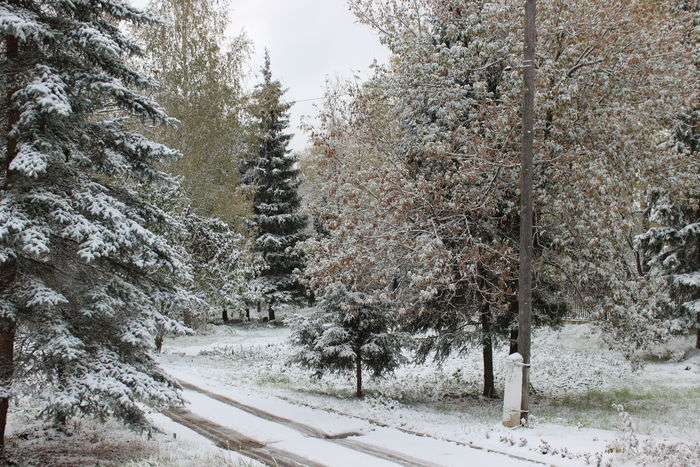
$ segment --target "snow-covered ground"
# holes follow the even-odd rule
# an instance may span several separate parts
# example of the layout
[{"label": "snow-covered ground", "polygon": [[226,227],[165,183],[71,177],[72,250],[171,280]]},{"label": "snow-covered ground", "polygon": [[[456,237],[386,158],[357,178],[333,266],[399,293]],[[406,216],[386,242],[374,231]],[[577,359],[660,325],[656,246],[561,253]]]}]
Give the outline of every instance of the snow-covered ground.
[{"label": "snow-covered ground", "polygon": [[[365,421],[339,415],[325,416],[323,412],[313,408],[303,407],[272,398],[260,397],[215,385],[208,384],[206,388],[186,389],[184,394],[189,410],[220,426],[233,430],[281,453],[280,460],[285,461],[285,454],[297,455],[302,465],[313,464],[329,466],[348,467],[360,465],[375,466],[408,465],[439,465],[462,466],[466,455],[477,465],[502,466],[516,467],[531,464],[507,453],[477,449],[428,437],[420,437],[388,427],[376,427]],[[232,400],[238,407],[231,407]]]},{"label": "snow-covered ground", "polygon": [[[164,368],[183,383],[186,408],[150,416],[161,433],[133,433],[113,422],[82,420],[70,423],[67,434],[56,432],[35,421],[36,412],[22,400],[14,404],[9,425],[9,451],[20,465],[241,466],[268,464],[331,466],[434,465],[518,466],[534,463],[552,465],[700,465],[700,428],[693,422],[700,417],[700,354],[686,351],[692,346],[689,338],[657,353],[670,361],[652,358],[641,371],[633,372],[621,356],[606,351],[588,325],[569,325],[559,331],[537,330],[533,343],[533,422],[530,428],[505,429],[500,423],[502,401],[480,398],[482,360],[478,349],[453,357],[442,364],[408,365],[383,379],[366,381],[367,397],[360,401],[353,397],[353,381],[344,376],[330,375],[314,380],[308,371],[287,363],[289,330],[285,327],[261,326],[213,326],[197,335],[167,339],[160,360]],[[496,352],[497,387],[502,384],[501,369],[507,352],[505,345]],[[613,404],[625,406],[622,416]]]},{"label": "snow-covered ground", "polygon": [[[358,401],[352,397],[352,382],[343,376],[327,376],[319,380],[310,377],[310,373],[287,363],[289,329],[276,327],[213,327],[205,334],[167,340],[161,363],[174,376],[218,394],[228,395],[239,401],[331,433],[356,431],[369,442],[411,455],[409,447],[415,446],[418,454],[436,450],[401,437],[415,433],[442,446],[473,446],[549,463],[597,463],[601,459],[619,462],[652,460],[699,459],[700,427],[691,422],[700,416],[700,355],[692,353],[680,362],[650,361],[641,371],[633,372],[620,356],[606,351],[587,325],[570,325],[559,331],[543,330],[536,333],[533,344],[533,427],[510,430],[500,426],[500,402],[478,397],[481,380],[481,358],[477,350],[450,359],[441,366],[431,364],[405,366],[389,377],[367,382],[367,398]],[[612,404],[621,404],[632,417],[634,429],[620,432],[622,418]],[[633,436],[641,440],[636,460],[617,453],[633,442]],[[506,350],[505,346],[497,351],[496,372],[498,385]],[[448,453],[437,464],[453,465]],[[678,342],[675,351],[691,346],[688,342]]]},{"label": "snow-covered ground", "polygon": [[135,432],[114,421],[100,421],[92,419],[77,419],[70,422],[64,431],[56,431],[43,421],[37,419],[37,409],[24,400],[12,407],[8,425],[8,439],[6,448],[9,459],[17,465],[42,467],[51,466],[74,466],[181,467],[199,467],[204,466],[257,467],[262,465],[233,451],[218,447],[210,440],[160,414],[151,414],[151,421],[163,431],[146,433]]}]

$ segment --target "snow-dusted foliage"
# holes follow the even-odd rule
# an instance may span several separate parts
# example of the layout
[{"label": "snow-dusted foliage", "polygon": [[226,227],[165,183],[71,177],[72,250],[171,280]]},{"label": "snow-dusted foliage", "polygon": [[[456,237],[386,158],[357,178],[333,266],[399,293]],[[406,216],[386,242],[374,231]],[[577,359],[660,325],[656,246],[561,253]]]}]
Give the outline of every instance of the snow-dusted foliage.
[{"label": "snow-dusted foliage", "polygon": [[292,104],[282,102],[284,91],[280,82],[272,79],[269,54],[266,53],[264,66],[262,70],[263,82],[256,87],[251,108],[254,138],[253,151],[243,165],[243,181],[251,187],[254,210],[252,225],[254,232],[254,250],[262,256],[265,266],[257,281],[258,288],[269,304],[270,320],[275,319],[274,310],[276,306],[303,297],[304,289],[299,282],[296,271],[303,269],[304,262],[297,244],[305,238],[306,217],[300,210],[300,199],[298,193],[298,172],[296,156],[286,148],[292,136],[286,132],[289,122],[288,112]]},{"label": "snow-dusted foliage", "polygon": [[248,304],[256,299],[255,289],[251,282],[259,270],[259,263],[246,245],[243,237],[232,230],[230,226],[219,219],[200,216],[188,208],[183,215],[183,221],[186,227],[184,242],[186,251],[190,254],[196,291],[203,294],[206,309],[219,309],[226,321],[232,312],[241,317],[245,315],[248,308]]},{"label": "snow-dusted foliage", "polygon": [[[5,118],[0,135],[5,169],[0,174],[0,228],[2,291],[2,338],[10,338],[17,332],[14,391],[37,389],[35,395],[45,403],[45,414],[61,420],[80,413],[117,417],[132,424],[144,423],[142,405],[165,406],[178,401],[177,385],[159,370],[151,356],[155,335],[162,331],[182,333],[185,329],[173,316],[196,300],[185,286],[192,278],[183,250],[169,243],[164,233],[182,228],[177,219],[143,199],[142,192],[176,183],[162,168],[162,162],[176,159],[180,154],[133,131],[133,118],[155,124],[172,124],[161,108],[144,94],[150,80],[128,67],[129,59],[140,52],[138,46],[123,31],[122,22],[138,25],[151,22],[150,18],[120,0],[81,1],[53,0],[48,1],[0,1],[0,35],[5,39],[0,51],[0,74]],[[10,362],[3,356],[3,374],[7,376]]]},{"label": "snow-dusted foliage", "polygon": [[656,166],[667,179],[646,185],[647,198],[641,206],[643,213],[637,232],[631,241],[635,254],[634,273],[613,279],[612,295],[602,310],[601,326],[607,333],[607,342],[613,348],[619,349],[636,363],[643,352],[668,341],[672,336],[687,334],[689,330],[700,326],[700,184],[698,180],[700,172],[700,88],[697,84],[700,73],[700,3],[693,2],[685,4],[684,13],[693,12],[694,16],[682,15],[687,24],[694,24],[694,28],[681,44],[692,47],[694,64],[690,69],[695,71],[695,80],[690,92],[690,100],[677,110],[678,114],[666,141],[660,144],[656,157],[665,167]]},{"label": "snow-dusted foliage", "polygon": [[[307,244],[310,250],[309,276],[316,287],[340,274],[367,293],[393,293],[403,310],[404,325],[415,332],[436,331],[421,341],[421,355],[443,357],[470,344],[475,339],[482,342],[486,359],[491,360],[493,336],[508,334],[517,313],[518,228],[518,152],[511,134],[518,124],[519,76],[509,65],[515,58],[506,54],[517,41],[499,26],[510,11],[483,11],[477,3],[450,10],[424,2],[350,2],[359,18],[377,29],[393,54],[389,67],[379,68],[369,84],[340,91],[344,100],[330,92],[316,140],[319,193],[311,202],[311,212],[321,226],[319,236]],[[538,319],[556,322],[555,292],[543,273],[538,277]],[[484,394],[495,395],[492,372],[486,370]],[[541,256],[545,233],[541,233],[536,252]]]},{"label": "snow-dusted foliage", "polygon": [[697,204],[700,194],[693,192],[688,204],[674,204],[667,195],[657,196],[649,211],[649,222],[655,226],[635,238],[634,243],[639,255],[639,277],[624,282],[612,297],[601,324],[607,332],[609,345],[624,352],[629,358],[636,360],[641,356],[640,351],[647,351],[655,346],[666,342],[674,335],[684,335],[697,326],[697,318],[700,311],[700,211]]},{"label": "snow-dusted foliage", "polygon": [[[366,292],[395,294],[412,328],[440,330],[432,348],[444,352],[478,337],[509,329],[517,307],[519,133],[521,96],[522,3],[508,0],[494,2],[353,0],[349,4],[358,18],[375,29],[393,54],[387,66],[379,67],[369,84],[330,90],[318,128],[313,129],[317,148],[309,160],[310,210],[319,235],[307,242],[310,283],[318,289],[339,279]],[[689,160],[665,145],[679,111],[690,102],[697,77],[690,66],[693,51],[686,41],[691,32],[690,14],[679,10],[675,2],[609,1],[578,0],[574,2],[542,2],[538,12],[538,83],[536,135],[535,294],[540,299],[534,306],[542,322],[551,322],[562,310],[559,302],[588,300],[589,307],[599,306],[612,291],[630,292],[615,282],[636,276],[634,238],[643,229],[648,187],[666,188],[698,179]]]},{"label": "snow-dusted foliage", "polygon": [[362,369],[370,370],[373,376],[378,377],[397,368],[404,360],[401,335],[395,332],[396,322],[387,303],[366,294],[350,291],[343,284],[333,284],[327,288],[318,308],[308,315],[297,315],[293,320],[291,342],[298,349],[291,360],[314,370],[317,377],[321,377],[326,372],[348,373],[355,372],[357,397],[362,397]]}]

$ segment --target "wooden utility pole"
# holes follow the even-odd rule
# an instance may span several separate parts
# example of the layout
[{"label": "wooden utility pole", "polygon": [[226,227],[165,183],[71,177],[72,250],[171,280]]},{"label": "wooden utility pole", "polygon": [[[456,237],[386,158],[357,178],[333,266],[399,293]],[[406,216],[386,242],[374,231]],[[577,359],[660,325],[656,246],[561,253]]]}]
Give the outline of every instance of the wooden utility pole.
[{"label": "wooden utility pole", "polygon": [[527,421],[529,412],[528,392],[529,388],[530,350],[531,343],[530,334],[530,322],[532,306],[532,268],[533,246],[533,157],[534,123],[535,84],[536,70],[535,66],[536,48],[536,0],[525,0],[524,55],[524,84],[522,118],[521,192],[520,231],[520,260],[518,300],[519,304],[519,321],[518,350],[523,359],[522,397],[521,402],[521,418]]}]

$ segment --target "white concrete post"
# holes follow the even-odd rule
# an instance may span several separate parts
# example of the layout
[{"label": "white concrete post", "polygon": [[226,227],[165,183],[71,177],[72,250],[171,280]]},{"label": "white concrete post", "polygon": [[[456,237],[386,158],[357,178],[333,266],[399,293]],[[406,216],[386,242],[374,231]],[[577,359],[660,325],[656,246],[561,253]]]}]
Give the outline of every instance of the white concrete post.
[{"label": "white concrete post", "polygon": [[521,409],[522,389],[523,367],[523,356],[517,352],[508,356],[506,360],[506,372],[503,413],[503,425],[511,428],[521,425]]}]

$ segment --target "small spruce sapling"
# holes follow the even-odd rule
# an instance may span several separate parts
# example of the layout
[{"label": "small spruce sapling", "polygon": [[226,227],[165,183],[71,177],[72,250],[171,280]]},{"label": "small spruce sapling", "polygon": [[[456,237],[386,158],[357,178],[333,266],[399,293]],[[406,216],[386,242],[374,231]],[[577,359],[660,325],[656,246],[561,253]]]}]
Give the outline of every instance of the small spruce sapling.
[{"label": "small spruce sapling", "polygon": [[315,370],[315,376],[321,378],[325,372],[343,373],[355,371],[357,397],[363,397],[362,376],[363,368],[370,371],[375,378],[395,369],[406,360],[402,353],[402,338],[395,330],[395,314],[391,312],[389,303],[359,292],[349,291],[343,284],[334,284],[327,288],[318,310],[309,315],[295,317],[292,322],[293,332],[291,338],[292,344],[298,348],[291,361]]}]

